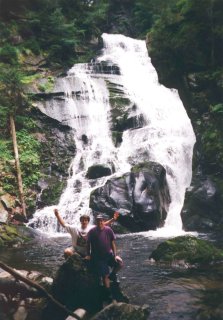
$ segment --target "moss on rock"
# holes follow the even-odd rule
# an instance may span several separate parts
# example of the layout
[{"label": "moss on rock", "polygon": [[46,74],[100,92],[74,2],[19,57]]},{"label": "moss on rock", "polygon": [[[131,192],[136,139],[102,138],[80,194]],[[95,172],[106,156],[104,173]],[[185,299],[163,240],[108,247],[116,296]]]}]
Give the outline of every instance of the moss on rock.
[{"label": "moss on rock", "polygon": [[31,240],[31,234],[27,235],[29,234],[25,232],[25,229],[29,229],[25,226],[9,225],[3,223],[1,224],[0,225],[0,247],[7,246],[12,246],[20,244],[25,242]]},{"label": "moss on rock", "polygon": [[208,241],[199,239],[195,237],[191,236],[180,236],[175,238],[167,240],[159,245],[152,253],[149,257],[157,261],[171,263],[178,261],[183,261],[192,265],[196,264],[201,265],[223,260],[223,250],[216,248],[213,244]]}]

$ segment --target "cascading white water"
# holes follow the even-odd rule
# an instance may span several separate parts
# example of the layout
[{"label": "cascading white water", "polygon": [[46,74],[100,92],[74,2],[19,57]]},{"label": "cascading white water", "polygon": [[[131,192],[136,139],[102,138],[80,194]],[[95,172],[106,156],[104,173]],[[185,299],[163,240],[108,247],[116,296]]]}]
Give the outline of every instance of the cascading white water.
[{"label": "cascading white water", "polygon": [[[62,107],[53,101],[40,107],[43,112],[56,119],[74,128],[74,139],[77,149],[77,154],[71,166],[72,175],[68,181],[67,187],[61,197],[58,207],[67,221],[76,223],[80,214],[89,210],[88,206],[89,198],[92,187],[85,177],[87,168],[95,163],[106,164],[115,169],[115,176],[128,171],[136,163],[149,160],[161,163],[167,171],[167,179],[170,191],[171,202],[163,234],[167,234],[168,230],[179,233],[182,229],[182,224],[180,214],[183,204],[186,187],[190,186],[193,148],[195,138],[191,123],[176,90],[168,89],[158,83],[157,73],[151,63],[144,41],[131,39],[122,35],[115,35],[103,34],[104,48],[103,53],[96,62],[108,62],[119,67],[121,75],[96,73],[86,64],[77,64],[69,72],[68,76],[58,81],[54,91],[62,91],[66,93],[66,97]],[[122,87],[123,92],[137,107],[137,113],[143,115],[144,125],[139,128],[124,131],[123,141],[119,147],[114,146],[109,128],[108,121],[110,113],[109,94],[107,87],[107,80]],[[38,221],[39,229],[49,232],[56,232],[56,221],[50,207],[35,213],[34,221]],[[103,177],[96,182],[94,188],[104,184],[107,178]],[[83,136],[87,137],[88,143],[83,143]]]}]

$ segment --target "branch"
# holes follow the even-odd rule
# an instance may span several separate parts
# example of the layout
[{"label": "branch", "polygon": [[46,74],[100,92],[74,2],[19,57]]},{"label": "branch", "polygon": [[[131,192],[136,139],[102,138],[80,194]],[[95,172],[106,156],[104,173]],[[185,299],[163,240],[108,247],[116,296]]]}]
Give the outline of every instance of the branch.
[{"label": "branch", "polygon": [[16,271],[7,265],[0,261],[0,267],[4,270],[11,274],[12,276],[21,281],[33,287],[42,293],[43,295],[44,296],[51,300],[52,302],[60,308],[64,310],[66,313],[70,315],[74,318],[78,320],[81,320],[81,318],[68,309],[58,301],[43,288],[42,286],[27,278],[26,278]]}]

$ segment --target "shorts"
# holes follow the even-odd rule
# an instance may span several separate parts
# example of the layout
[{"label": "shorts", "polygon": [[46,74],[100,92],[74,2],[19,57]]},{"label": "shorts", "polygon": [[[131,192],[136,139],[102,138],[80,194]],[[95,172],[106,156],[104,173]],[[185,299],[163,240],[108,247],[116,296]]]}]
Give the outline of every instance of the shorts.
[{"label": "shorts", "polygon": [[96,274],[101,277],[103,277],[110,274],[110,267],[112,268],[120,266],[124,265],[123,264],[123,262],[121,258],[117,256],[117,260],[119,261],[116,261],[114,255],[112,254],[108,254],[102,258],[98,258],[92,259],[93,269]]}]

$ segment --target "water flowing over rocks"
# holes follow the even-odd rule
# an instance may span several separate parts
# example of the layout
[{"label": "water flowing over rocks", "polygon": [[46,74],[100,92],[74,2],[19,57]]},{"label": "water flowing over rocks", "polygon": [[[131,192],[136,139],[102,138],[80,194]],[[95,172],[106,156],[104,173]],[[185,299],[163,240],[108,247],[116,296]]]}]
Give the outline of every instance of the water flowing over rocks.
[{"label": "water flowing over rocks", "polygon": [[[168,89],[159,84],[157,74],[148,55],[145,42],[129,38],[119,34],[102,34],[104,45],[100,55],[90,63],[82,63],[74,65],[67,73],[65,77],[57,78],[52,89],[52,95],[37,103],[41,112],[54,119],[62,126],[69,127],[73,132],[73,142],[76,151],[70,167],[70,173],[65,190],[62,178],[57,173],[46,181],[40,182],[40,200],[37,208],[54,204],[61,194],[58,206],[63,216],[68,218],[70,222],[76,224],[80,215],[87,212],[91,213],[90,208],[104,212],[110,215],[115,210],[121,211],[120,224],[132,231],[155,229],[164,224],[165,219],[169,226],[174,226],[178,229],[182,230],[182,223],[180,215],[184,199],[185,189],[190,185],[192,154],[195,138],[191,124],[176,91]],[[160,177],[152,172],[130,172],[131,168],[140,163],[149,161],[159,163],[165,170],[165,183],[160,169]],[[48,225],[49,217],[49,208],[43,209],[37,212],[36,219],[47,222],[35,224],[43,231],[49,232],[56,232],[55,226]],[[61,182],[61,187],[53,190],[55,180]],[[115,188],[120,188],[120,196]],[[47,193],[46,200],[42,197]],[[108,193],[110,188],[113,194]],[[89,207],[89,198],[92,191]],[[51,184],[47,185],[51,178]],[[178,121],[173,120],[177,117]]]},{"label": "water flowing over rocks", "polygon": [[162,226],[165,220],[170,200],[169,191],[167,186],[165,169],[159,164],[152,162],[147,162],[132,167],[131,172],[127,173],[120,177],[116,178],[112,178],[107,181],[105,185],[92,191],[90,198],[90,206],[93,210],[106,213],[111,216],[115,210],[119,210],[120,214],[119,221],[121,225],[128,228],[132,231],[150,230]]}]

